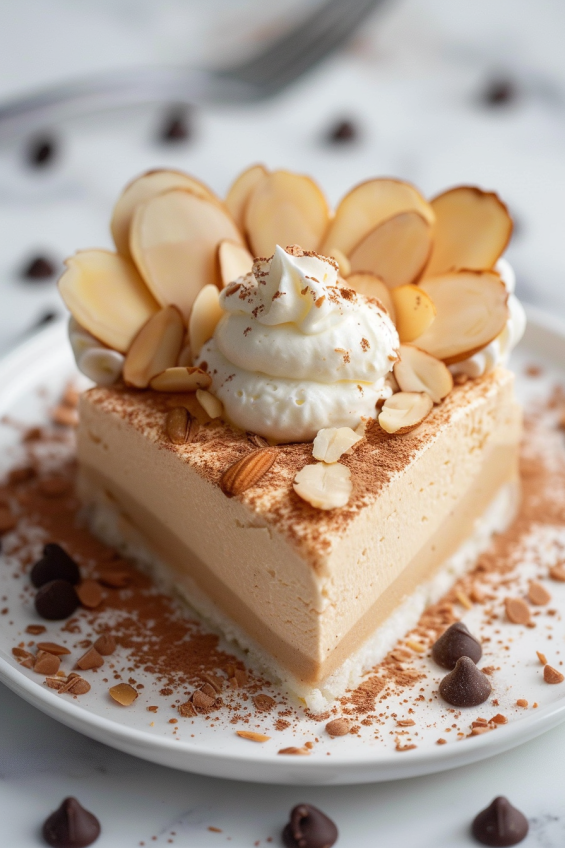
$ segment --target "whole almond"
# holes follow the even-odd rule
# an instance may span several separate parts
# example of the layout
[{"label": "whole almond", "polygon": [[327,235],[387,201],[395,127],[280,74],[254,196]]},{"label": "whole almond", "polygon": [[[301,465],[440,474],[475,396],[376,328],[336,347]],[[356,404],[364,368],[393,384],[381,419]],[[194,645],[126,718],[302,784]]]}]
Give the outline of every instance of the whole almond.
[{"label": "whole almond", "polygon": [[174,444],[180,445],[194,441],[198,433],[199,425],[197,421],[186,408],[178,406],[171,409],[167,414],[165,424],[166,433],[170,441]]},{"label": "whole almond", "polygon": [[332,737],[340,737],[348,734],[352,725],[346,718],[338,718],[328,722],[325,728],[327,733]]},{"label": "whole almond", "polygon": [[246,455],[238,460],[223,473],[220,483],[221,490],[229,497],[241,494],[254,485],[267,473],[274,463],[277,457],[277,451],[272,448],[262,448]]},{"label": "whole almond", "polygon": [[513,623],[525,625],[529,624],[531,619],[530,610],[525,601],[519,598],[505,598],[505,609],[508,620]]}]

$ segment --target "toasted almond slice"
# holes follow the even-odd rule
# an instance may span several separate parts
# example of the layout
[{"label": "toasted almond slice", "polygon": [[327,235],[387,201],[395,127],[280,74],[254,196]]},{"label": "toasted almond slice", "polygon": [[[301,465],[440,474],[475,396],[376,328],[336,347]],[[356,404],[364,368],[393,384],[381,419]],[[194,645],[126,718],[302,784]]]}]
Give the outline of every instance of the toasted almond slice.
[{"label": "toasted almond slice", "polygon": [[434,403],[438,403],[450,393],[453,387],[453,377],[446,365],[440,360],[412,345],[401,345],[399,351],[400,359],[395,364],[393,370],[400,389],[404,392],[427,392]]},{"label": "toasted almond slice", "polygon": [[314,440],[312,454],[314,458],[329,464],[336,462],[340,459],[343,454],[350,450],[356,444],[363,439],[362,435],[356,433],[350,427],[343,427],[339,428],[324,428],[319,430]]},{"label": "toasted almond slice", "polygon": [[276,460],[278,455],[276,449],[268,447],[253,451],[239,459],[224,471],[220,481],[220,486],[223,492],[229,497],[237,496],[258,483],[270,469]]},{"label": "toasted almond slice", "polygon": [[196,360],[203,346],[213,335],[217,325],[224,313],[220,305],[218,288],[214,285],[208,284],[201,289],[196,298],[191,312],[189,324],[189,334],[192,357]]},{"label": "toasted almond slice", "polygon": [[419,286],[409,284],[391,290],[391,295],[394,306],[396,326],[401,343],[408,343],[420,337],[430,325],[434,322],[436,313],[434,302],[431,296]]},{"label": "toasted almond slice", "polygon": [[317,184],[308,177],[281,170],[269,174],[257,184],[250,198],[245,211],[245,230],[248,236],[252,252],[255,256],[268,257],[274,253],[276,245],[289,245],[298,244],[305,250],[316,250],[327,228],[330,214],[326,199]]},{"label": "toasted almond slice", "polygon": [[221,417],[223,413],[223,405],[221,401],[209,392],[199,388],[196,392],[196,398],[204,410],[211,419],[215,419]]},{"label": "toasted almond slice", "polygon": [[269,736],[255,732],[251,731],[237,730],[236,734],[240,737],[247,740],[256,742],[263,743],[272,739]]},{"label": "toasted almond slice", "polygon": [[293,484],[294,490],[298,496],[318,509],[327,510],[343,507],[348,503],[352,489],[350,469],[338,462],[330,464],[318,462],[311,465],[307,465],[296,474]]},{"label": "toasted almond slice", "polygon": [[132,263],[117,254],[103,250],[84,250],[65,260],[66,268],[58,283],[60,294],[78,324],[100,341],[109,347],[123,353],[127,351],[139,330],[158,309],[158,305],[144,284]]},{"label": "toasted almond slice", "polygon": [[245,246],[228,240],[223,240],[218,246],[218,262],[220,278],[223,286],[225,286],[252,271],[253,258]]},{"label": "toasted almond slice", "polygon": [[173,304],[177,306],[187,321],[196,295],[205,284],[216,282],[216,247],[221,240],[228,239],[240,244],[241,237],[235,225],[225,209],[215,203],[184,190],[173,190],[157,196],[136,207],[131,227],[130,238],[131,251],[137,265],[150,290],[161,305]]},{"label": "toasted almond slice", "polygon": [[379,277],[372,273],[366,272],[356,272],[347,277],[345,282],[347,286],[368,297],[375,298],[382,304],[390,316],[392,321],[395,322],[396,316],[394,305],[390,290],[384,282]]},{"label": "toasted almond slice", "polygon": [[432,225],[418,212],[411,210],[396,215],[382,222],[359,242],[349,255],[352,271],[369,271],[379,276],[390,289],[412,283],[419,278],[429,258],[432,247]]},{"label": "toasted almond slice", "polygon": [[426,277],[439,275],[455,269],[474,269],[479,270],[492,268],[505,249],[511,237],[513,225],[511,218],[506,207],[495,193],[485,192],[473,186],[460,186],[445,192],[432,200],[431,204],[436,216],[436,224],[433,248],[428,267],[425,272]]},{"label": "toasted almond slice", "polygon": [[339,269],[339,273],[343,279],[350,276],[352,270],[351,268],[351,264],[348,258],[342,251],[337,248],[332,248],[329,254],[330,257],[334,259],[338,263]]},{"label": "toasted almond slice", "polygon": [[176,364],[182,345],[184,334],[184,325],[182,316],[175,306],[167,306],[152,316],[140,331],[134,340],[126,356],[123,369],[124,380],[127,385],[139,388],[146,388],[154,377]]},{"label": "toasted almond slice", "polygon": [[200,197],[219,203],[219,200],[208,187],[193,177],[181,171],[173,170],[156,169],[147,172],[136,178],[127,185],[118,200],[113,211],[111,223],[111,232],[118,252],[125,257],[131,257],[130,250],[130,228],[134,213],[137,206],[160,194],[175,189],[185,189]]},{"label": "toasted almond slice", "polygon": [[427,416],[433,408],[433,402],[427,393],[401,391],[393,395],[385,401],[379,415],[378,422],[387,433],[394,434],[401,434],[406,433],[418,426]]},{"label": "toasted almond slice", "polygon": [[112,385],[116,382],[121,375],[125,359],[122,353],[106,348],[97,346],[85,350],[77,360],[77,366],[79,370],[96,384],[105,386]]},{"label": "toasted almond slice", "polygon": [[404,212],[417,211],[432,226],[434,222],[434,214],[430,205],[411,184],[397,180],[391,179],[373,179],[356,186],[340,202],[319,252],[326,254],[334,247],[340,250],[348,257],[352,250],[373,230],[381,223],[392,217]]},{"label": "toasted almond slice", "polygon": [[121,705],[126,707],[131,705],[137,698],[139,694],[137,690],[133,688],[130,684],[124,683],[119,683],[108,690],[112,699]]},{"label": "toasted almond slice", "polygon": [[243,231],[245,211],[248,201],[257,185],[269,174],[267,170],[262,164],[257,164],[243,171],[235,180],[230,187],[225,199],[225,204],[233,219],[239,228]]},{"label": "toasted almond slice", "polygon": [[211,383],[211,379],[209,375],[201,369],[197,367],[190,367],[176,366],[167,369],[154,377],[149,384],[152,390],[162,392],[195,392],[199,390],[207,388]]},{"label": "toasted almond slice", "polygon": [[492,271],[470,271],[464,270],[424,280],[417,286],[431,297],[436,310],[435,320],[420,336],[414,337],[417,346],[449,364],[463,360],[482,349],[501,333],[508,319],[507,291],[498,274]]}]

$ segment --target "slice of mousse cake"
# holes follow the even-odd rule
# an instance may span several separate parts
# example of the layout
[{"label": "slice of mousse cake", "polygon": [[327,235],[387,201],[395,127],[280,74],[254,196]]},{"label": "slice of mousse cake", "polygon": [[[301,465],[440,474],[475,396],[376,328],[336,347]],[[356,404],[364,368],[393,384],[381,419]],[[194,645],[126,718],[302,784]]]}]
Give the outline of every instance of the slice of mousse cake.
[{"label": "slice of mousse cake", "polygon": [[[78,438],[79,490],[94,532],[136,560],[267,671],[317,711],[354,684],[416,623],[425,606],[439,597],[513,519],[519,500],[518,453],[522,419],[505,361],[524,329],[523,310],[514,295],[512,269],[500,257],[512,230],[506,209],[496,196],[466,187],[452,190],[427,203],[411,185],[390,180],[372,180],[350,191],[332,216],[319,189],[307,177],[255,167],[238,178],[223,203],[195,179],[176,172],[154,171],[129,184],[115,208],[112,229],[119,252],[87,251],[69,259],[59,289],[71,312],[70,337],[79,368],[98,385],[81,396]],[[299,238],[303,246],[280,247]]]}]

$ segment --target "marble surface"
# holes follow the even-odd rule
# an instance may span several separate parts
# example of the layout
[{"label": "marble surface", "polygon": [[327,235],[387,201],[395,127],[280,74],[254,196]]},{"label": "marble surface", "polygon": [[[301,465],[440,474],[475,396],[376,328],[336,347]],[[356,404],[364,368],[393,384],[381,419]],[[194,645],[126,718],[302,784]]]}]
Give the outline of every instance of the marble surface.
[{"label": "marble surface", "polygon": [[[165,147],[154,140],[164,110],[150,107],[74,120],[53,128],[62,153],[50,168],[32,172],[24,164],[25,139],[0,136],[0,352],[9,349],[49,312],[63,313],[53,282],[23,283],[18,272],[29,257],[44,251],[58,262],[80,246],[109,246],[108,213],[118,190],[131,175],[145,168],[170,165],[194,172],[222,193],[238,170],[254,160],[313,173],[334,203],[349,186],[374,173],[407,177],[431,195],[454,183],[473,182],[500,191],[517,219],[517,232],[508,255],[517,270],[519,295],[556,312],[565,312],[565,253],[562,249],[565,215],[563,207],[565,112],[565,6],[557,0],[476,0],[472,4],[445,0],[397,0],[375,16],[344,51],[274,101],[244,108],[202,110],[193,116],[194,134],[188,143]],[[565,727],[558,728],[509,753],[441,775],[381,785],[340,788],[272,787],[194,777],[139,761],[84,738],[49,719],[0,686],[0,844],[24,848],[41,844],[37,831],[43,819],[67,794],[74,794],[103,821],[100,848],[145,845],[244,846],[281,844],[279,834],[291,807],[301,800],[317,804],[337,821],[343,846],[464,846],[472,844],[467,830],[473,815],[499,794],[506,794],[532,821],[531,833],[524,845],[556,848],[565,842],[564,761]],[[73,74],[142,62],[176,61],[211,62],[241,55],[314,2],[195,0],[83,0],[79,5],[66,0],[4,0],[0,9],[0,98]],[[340,118],[351,118],[361,129],[358,142],[337,148],[323,143],[328,128]],[[484,91],[495,81],[511,80],[513,97],[499,106],[485,104]]]}]

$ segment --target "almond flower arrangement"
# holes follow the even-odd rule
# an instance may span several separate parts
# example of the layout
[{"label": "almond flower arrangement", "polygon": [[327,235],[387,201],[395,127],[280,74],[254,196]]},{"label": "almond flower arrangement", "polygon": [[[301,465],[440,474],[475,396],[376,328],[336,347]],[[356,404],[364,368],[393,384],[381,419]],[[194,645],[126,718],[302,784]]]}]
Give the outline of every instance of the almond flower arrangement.
[{"label": "almond flower arrangement", "polygon": [[[222,201],[199,180],[179,171],[155,170],[140,176],[127,186],[114,208],[111,229],[117,252],[84,249],[68,259],[59,283],[60,293],[71,313],[70,336],[78,367],[97,383],[109,385],[121,378],[127,386],[163,392],[197,392],[198,399],[211,418],[222,417],[222,404],[208,390],[212,380],[205,370],[194,365],[204,344],[211,338],[223,313],[219,299],[220,290],[252,271],[254,257],[270,257],[278,245],[293,245],[333,259],[339,268],[339,284],[380,302],[395,325],[400,340],[399,357],[393,366],[392,395],[382,405],[378,420],[384,431],[402,434],[415,427],[454,388],[450,365],[469,359],[503,333],[509,320],[508,289],[494,267],[509,242],[513,226],[507,208],[496,195],[467,185],[451,189],[428,202],[411,184],[392,179],[372,179],[353,188],[332,212],[320,188],[308,177],[282,170],[270,172],[258,164],[240,174]],[[321,431],[313,448],[316,459],[331,454],[339,458],[342,439],[346,451],[356,440],[355,436]]]}]

